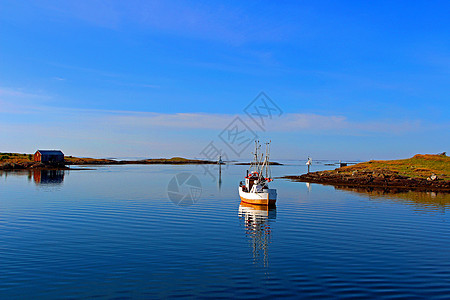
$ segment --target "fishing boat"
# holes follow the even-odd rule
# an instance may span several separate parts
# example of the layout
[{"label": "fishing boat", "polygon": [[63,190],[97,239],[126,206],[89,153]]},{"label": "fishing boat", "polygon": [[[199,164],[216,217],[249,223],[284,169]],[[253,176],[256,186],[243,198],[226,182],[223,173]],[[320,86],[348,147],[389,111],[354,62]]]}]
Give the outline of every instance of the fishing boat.
[{"label": "fishing boat", "polygon": [[255,145],[254,160],[247,171],[245,181],[241,181],[239,185],[239,195],[242,202],[255,205],[259,205],[274,206],[277,198],[277,193],[276,189],[270,189],[268,184],[274,180],[271,177],[269,160],[270,146],[270,142],[266,144],[266,149],[265,154],[260,152],[261,146],[258,141],[255,141]]}]

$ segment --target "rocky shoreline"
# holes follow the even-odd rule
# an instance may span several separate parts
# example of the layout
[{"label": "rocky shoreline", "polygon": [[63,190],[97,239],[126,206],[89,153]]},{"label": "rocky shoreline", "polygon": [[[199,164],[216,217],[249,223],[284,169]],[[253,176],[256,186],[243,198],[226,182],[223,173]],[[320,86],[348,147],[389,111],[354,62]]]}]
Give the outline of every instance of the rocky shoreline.
[{"label": "rocky shoreline", "polygon": [[70,168],[63,164],[55,165],[48,165],[38,162],[21,162],[17,163],[11,162],[5,162],[7,163],[0,164],[0,170],[8,171],[9,170],[16,170],[37,169],[56,169],[67,170]]},{"label": "rocky shoreline", "polygon": [[129,161],[125,160],[120,161],[116,160],[106,159],[92,159],[74,158],[70,158],[70,159],[61,164],[45,164],[38,162],[29,161],[13,162],[8,162],[0,163],[0,170],[13,170],[36,169],[59,169],[63,170],[66,169],[70,169],[70,166],[85,165],[122,165],[137,164],[141,165],[148,164],[169,164],[173,165],[190,164],[218,164],[214,161],[201,160],[183,159],[157,159],[137,160],[133,160]]},{"label": "rocky shoreline", "polygon": [[432,176],[427,178],[415,178],[399,174],[399,172],[388,170],[379,170],[375,171],[367,170],[354,171],[350,173],[346,173],[339,169],[331,171],[325,171],[313,172],[297,176],[285,176],[281,178],[289,179],[293,181],[315,183],[328,185],[361,188],[365,188],[369,187],[387,189],[385,188],[394,189],[414,190],[423,191],[437,191],[450,192],[450,181],[442,180],[436,176]]},{"label": "rocky shoreline", "polygon": [[85,160],[79,159],[81,160],[76,160],[66,161],[66,165],[117,165],[140,164],[197,164],[217,164],[217,161],[200,160],[182,159],[184,160],[161,159],[157,159],[135,160],[119,160],[121,161],[105,159],[93,160]]}]

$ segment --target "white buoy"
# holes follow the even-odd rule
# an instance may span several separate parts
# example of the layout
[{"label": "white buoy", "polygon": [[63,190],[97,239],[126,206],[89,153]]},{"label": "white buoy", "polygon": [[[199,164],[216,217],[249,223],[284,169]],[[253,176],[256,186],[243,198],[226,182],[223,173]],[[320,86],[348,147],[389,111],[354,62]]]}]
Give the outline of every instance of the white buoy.
[{"label": "white buoy", "polygon": [[310,171],[310,165],[312,164],[312,160],[309,156],[308,159],[306,163],[306,164],[308,167],[308,174]]}]

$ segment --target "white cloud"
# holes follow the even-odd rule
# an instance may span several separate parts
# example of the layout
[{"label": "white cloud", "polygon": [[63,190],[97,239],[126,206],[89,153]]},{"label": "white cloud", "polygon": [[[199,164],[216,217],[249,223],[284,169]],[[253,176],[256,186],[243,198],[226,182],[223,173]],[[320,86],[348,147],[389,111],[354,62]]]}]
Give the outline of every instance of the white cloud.
[{"label": "white cloud", "polygon": [[[63,148],[67,152],[75,155],[98,156],[137,156],[154,157],[183,155],[193,157],[225,128],[238,115],[226,114],[196,113],[165,113],[107,110],[60,108],[40,105],[28,106],[17,102],[4,100],[0,99],[0,138],[2,150],[25,152],[32,152],[37,147]],[[344,116],[335,115],[301,114],[287,113],[266,123],[266,133],[259,131],[260,136],[287,139],[288,143],[305,134],[315,134],[320,141],[320,136],[339,136],[346,140],[353,140],[363,136],[379,135],[372,140],[385,140],[403,138],[413,135],[423,136],[428,134],[430,130],[448,132],[449,124],[425,124],[419,121],[398,121],[388,120],[366,121],[353,121]],[[257,127],[248,116],[242,114],[238,116],[251,128],[256,131]],[[283,155],[291,156],[302,149],[284,150]],[[330,143],[330,149],[338,146]]]},{"label": "white cloud", "polygon": [[[254,131],[260,130],[256,124],[245,114],[236,115],[230,114],[198,113],[166,113],[108,110],[62,108],[39,105],[18,104],[12,101],[5,100],[0,97],[0,113],[36,115],[43,115],[42,120],[53,120],[64,123],[76,122],[78,127],[95,127],[102,124],[122,130],[150,130],[154,128],[213,130],[221,131],[225,128],[238,116]],[[265,132],[299,132],[326,133],[344,135],[358,135],[370,133],[400,134],[406,132],[420,131],[431,125],[425,125],[419,120],[387,120],[353,121],[344,116],[338,115],[331,115],[288,113],[279,117],[275,116],[271,119],[265,119]],[[4,89],[0,89],[0,95],[5,94],[16,97],[20,97],[28,94]],[[449,124],[441,124],[445,127]]]},{"label": "white cloud", "polygon": [[23,98],[49,98],[46,95],[37,93],[31,93],[25,92],[19,89],[13,89],[5,87],[0,87],[0,100],[8,97]]},{"label": "white cloud", "polygon": [[[331,116],[315,114],[297,114],[292,113],[285,114],[279,118],[266,119],[265,128],[267,132],[292,132],[307,131],[317,133],[321,132],[325,133],[357,135],[368,133],[375,133],[398,134],[423,129],[422,123],[416,120],[410,121],[364,121],[360,122],[348,120],[346,116]],[[141,129],[159,127],[186,129],[200,129],[223,130],[237,115],[225,114],[185,113],[168,114],[158,113],[132,112],[121,112],[116,114],[102,116],[113,126]],[[259,130],[256,124],[249,118],[245,115],[238,115],[253,131]]]}]

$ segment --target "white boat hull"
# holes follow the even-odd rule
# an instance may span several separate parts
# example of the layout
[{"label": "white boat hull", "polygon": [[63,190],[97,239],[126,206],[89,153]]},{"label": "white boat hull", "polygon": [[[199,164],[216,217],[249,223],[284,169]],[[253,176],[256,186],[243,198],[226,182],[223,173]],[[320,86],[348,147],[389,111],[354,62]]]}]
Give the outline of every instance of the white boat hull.
[{"label": "white boat hull", "polygon": [[244,192],[242,188],[243,187],[239,187],[239,194],[242,202],[259,205],[275,205],[277,197],[277,193],[276,189],[264,189],[263,191],[259,192]]}]

